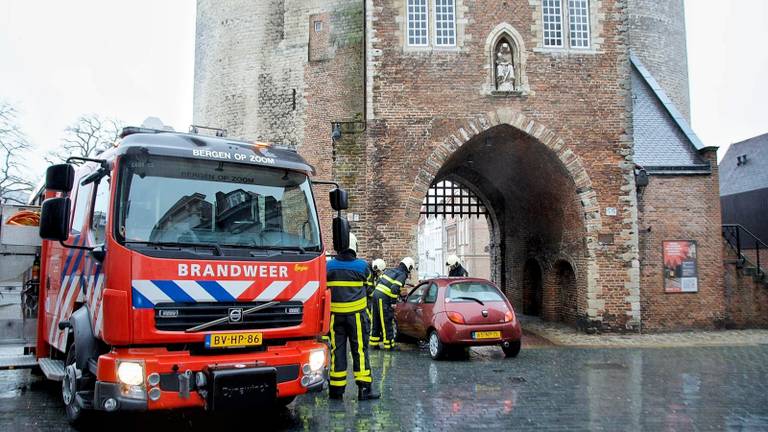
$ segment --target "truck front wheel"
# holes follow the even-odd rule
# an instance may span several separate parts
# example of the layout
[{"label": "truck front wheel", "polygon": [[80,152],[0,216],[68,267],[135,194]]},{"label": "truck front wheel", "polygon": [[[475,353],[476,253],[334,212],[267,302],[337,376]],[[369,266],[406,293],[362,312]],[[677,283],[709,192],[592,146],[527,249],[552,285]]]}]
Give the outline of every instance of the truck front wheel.
[{"label": "truck front wheel", "polygon": [[66,416],[69,423],[74,426],[82,424],[85,417],[87,417],[77,401],[78,381],[80,373],[77,368],[75,362],[75,346],[73,343],[68,350],[65,365],[65,373],[62,382],[62,397],[65,407]]}]

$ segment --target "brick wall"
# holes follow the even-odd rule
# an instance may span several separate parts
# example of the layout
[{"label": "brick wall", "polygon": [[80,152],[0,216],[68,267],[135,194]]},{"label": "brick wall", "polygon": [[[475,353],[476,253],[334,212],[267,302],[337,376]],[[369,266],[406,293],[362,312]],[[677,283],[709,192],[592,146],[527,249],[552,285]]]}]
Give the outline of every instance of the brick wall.
[{"label": "brick wall", "polygon": [[[372,171],[385,179],[389,199],[386,209],[374,203],[370,211],[373,225],[385,251],[392,256],[401,256],[413,250],[413,228],[418,218],[408,210],[417,207],[424,192],[413,187],[420,177],[419,168],[427,165],[426,183],[431,182],[429,161],[432,154],[455,135],[463,143],[461,128],[475,135],[468,125],[489,111],[517,113],[543,125],[564,142],[561,146],[583,165],[591,182],[591,198],[585,201],[594,219],[588,221],[581,203],[578,220],[583,232],[587,223],[615,236],[614,244],[594,248],[592,257],[584,246],[584,238],[598,233],[578,237],[580,246],[573,256],[583,260],[581,267],[583,294],[588,290],[587,275],[592,272],[594,312],[609,317],[619,326],[631,320],[633,309],[627,300],[634,283],[631,277],[637,257],[637,246],[633,234],[633,208],[628,191],[631,181],[626,156],[631,153],[631,143],[628,138],[627,51],[624,17],[625,2],[619,1],[601,1],[601,54],[527,52],[526,69],[531,93],[520,97],[492,97],[481,91],[487,79],[489,53],[485,42],[490,32],[504,21],[529,37],[534,14],[514,13],[524,6],[506,7],[503,2],[464,3],[464,15],[472,25],[466,25],[463,45],[454,51],[422,53],[403,49],[398,2],[377,2],[375,50],[382,51],[374,65],[373,112],[375,118],[371,145],[378,154],[386,153],[386,165]],[[506,259],[508,293],[517,305],[522,265],[532,248],[515,251],[511,237],[507,237]],[[570,177],[571,185],[555,203],[560,212],[582,191],[574,183],[578,180]],[[599,215],[604,206],[619,209],[616,218]],[[525,217],[517,212],[498,217],[525,223]],[[568,160],[561,152],[556,156],[564,166]],[[522,175],[536,176],[538,172],[532,171]],[[584,311],[589,308],[584,294]]]},{"label": "brick wall", "polygon": [[[698,327],[718,327],[724,325],[726,314],[723,281],[723,263],[719,199],[719,185],[715,152],[706,155],[714,167],[712,175],[690,176],[652,176],[649,184],[642,192],[639,198],[639,219],[641,247],[642,300],[641,304],[644,330],[668,330]],[[699,291],[695,293],[664,293],[662,246],[663,240],[693,240],[697,242],[698,254]]]}]

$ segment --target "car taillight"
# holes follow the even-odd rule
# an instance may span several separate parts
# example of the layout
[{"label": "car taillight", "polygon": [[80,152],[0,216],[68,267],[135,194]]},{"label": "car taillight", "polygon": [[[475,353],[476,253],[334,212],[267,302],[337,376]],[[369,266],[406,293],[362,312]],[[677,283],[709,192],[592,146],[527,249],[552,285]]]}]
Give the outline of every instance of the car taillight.
[{"label": "car taillight", "polygon": [[507,311],[505,314],[504,318],[504,322],[510,322],[514,319],[514,315],[512,311]]},{"label": "car taillight", "polygon": [[451,321],[458,324],[465,324],[465,322],[464,318],[460,313],[456,312],[447,312],[447,315],[450,321]]}]

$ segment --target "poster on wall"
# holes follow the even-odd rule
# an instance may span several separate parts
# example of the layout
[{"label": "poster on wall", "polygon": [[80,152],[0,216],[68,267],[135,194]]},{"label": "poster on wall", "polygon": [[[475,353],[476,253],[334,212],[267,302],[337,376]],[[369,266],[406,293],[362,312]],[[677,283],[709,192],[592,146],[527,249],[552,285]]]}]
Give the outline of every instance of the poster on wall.
[{"label": "poster on wall", "polygon": [[683,293],[698,292],[697,249],[695,241],[663,241],[664,284],[665,292],[672,293]]}]

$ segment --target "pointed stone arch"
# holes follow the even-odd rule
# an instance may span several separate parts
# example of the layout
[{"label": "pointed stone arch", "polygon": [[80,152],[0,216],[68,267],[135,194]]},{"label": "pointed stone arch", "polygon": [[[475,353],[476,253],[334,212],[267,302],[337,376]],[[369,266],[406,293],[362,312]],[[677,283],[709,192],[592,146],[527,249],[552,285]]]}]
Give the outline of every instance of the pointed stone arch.
[{"label": "pointed stone arch", "polygon": [[438,135],[433,135],[433,150],[417,171],[411,192],[405,204],[406,217],[418,219],[423,198],[442,167],[454,153],[473,138],[497,126],[508,125],[521,131],[541,143],[555,155],[574,184],[575,189],[574,193],[579,202],[585,235],[586,266],[582,270],[586,276],[587,306],[587,316],[593,319],[600,319],[604,308],[604,301],[601,297],[597,284],[599,270],[597,262],[597,234],[602,230],[601,209],[591,179],[579,157],[558,134],[543,124],[509,108],[500,108],[496,110],[477,115],[459,122],[459,126]]}]

